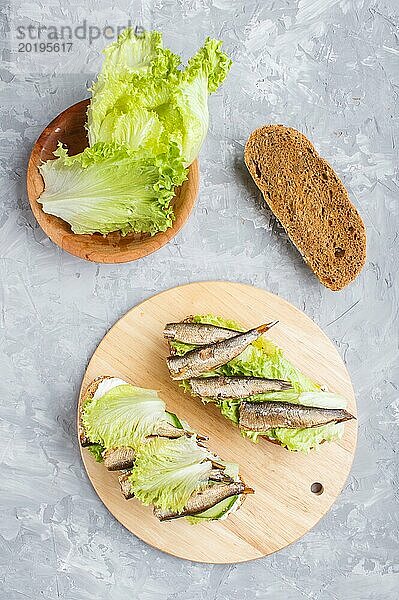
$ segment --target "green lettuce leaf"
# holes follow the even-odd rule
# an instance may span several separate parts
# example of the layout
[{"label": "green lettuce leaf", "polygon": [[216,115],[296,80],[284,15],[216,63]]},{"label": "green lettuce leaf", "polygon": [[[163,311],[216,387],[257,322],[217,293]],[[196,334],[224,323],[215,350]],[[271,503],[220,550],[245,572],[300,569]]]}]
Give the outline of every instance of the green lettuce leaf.
[{"label": "green lettuce leaf", "polygon": [[[159,131],[166,132],[162,147],[170,141],[174,141],[173,133],[177,132],[179,120],[176,114],[166,115],[169,119],[164,118],[165,108],[173,96],[177,74],[169,80],[165,80],[165,65],[162,65],[161,72],[145,76],[127,72],[116,72],[111,75],[101,76],[92,88],[92,96],[87,113],[87,129],[90,146],[99,141],[115,141],[113,135],[113,127],[117,124],[120,117],[124,115],[132,115],[135,121],[134,113],[146,110],[147,117],[159,120],[161,115],[163,124]],[[157,141],[151,129],[148,133],[148,139],[144,138],[146,148],[152,144],[154,153],[157,154]],[[154,63],[153,68],[157,68]]]},{"label": "green lettuce leaf", "polygon": [[165,230],[172,225],[173,213],[170,203],[174,195],[175,186],[179,186],[187,176],[177,146],[171,145],[166,153],[155,157],[150,154],[133,154],[125,147],[114,144],[99,143],[75,156],[68,156],[67,150],[60,145],[54,153],[57,159],[45,162],[40,168],[45,184],[45,189],[39,199],[45,212],[59,217],[70,224],[73,232],[81,234],[89,234],[97,232],[105,234],[118,230],[124,235],[131,232],[146,232],[152,234]]},{"label": "green lettuce leaf", "polygon": [[215,92],[227,76],[232,62],[221,50],[222,42],[208,38],[203,47],[190,59],[186,68],[182,73],[181,81],[175,95],[175,106],[182,117],[183,129],[182,152],[186,165],[190,164],[198,155],[207,133],[209,125],[208,98],[209,94]]},{"label": "green lettuce leaf", "polygon": [[245,331],[241,324],[236,321],[232,319],[226,319],[222,317],[209,314],[204,315],[195,315],[191,317],[193,322],[210,324],[215,326],[222,327],[239,331]]},{"label": "green lettuce leaf", "polygon": [[181,342],[175,341],[170,341],[170,345],[174,350],[177,355],[181,356],[185,354],[189,351],[195,348],[195,346]]},{"label": "green lettuce leaf", "polygon": [[154,432],[158,422],[166,418],[165,405],[163,401],[159,399],[156,391],[140,388],[128,384],[115,387],[101,397],[92,399],[85,404],[83,408],[82,421],[86,434],[90,441],[102,445],[105,449],[122,446],[137,448],[144,438]]},{"label": "green lettuce leaf", "polygon": [[97,462],[103,462],[103,458],[102,453],[104,452],[105,448],[100,444],[94,444],[88,447],[89,452],[91,453],[96,461]]},{"label": "green lettuce leaf", "polygon": [[127,146],[134,151],[142,149],[151,151],[153,148],[157,148],[157,153],[165,152],[167,148],[166,143],[160,148],[160,142],[164,129],[156,113],[151,112],[144,108],[138,108],[133,112],[121,112],[116,109],[111,110],[102,121],[100,125],[98,136],[103,142],[110,143],[114,142],[118,144]]},{"label": "green lettuce leaf", "polygon": [[302,391],[319,391],[320,387],[294,367],[291,362],[284,357],[282,351],[269,340],[265,338],[261,337],[250,345],[237,357],[219,369],[218,372],[225,375],[242,375],[259,377],[283,379],[291,382],[295,391],[299,393]]},{"label": "green lettuce leaf", "polygon": [[[146,32],[144,36],[137,37],[133,29],[127,28],[119,35],[117,40],[104,49],[104,59],[101,71],[98,76],[97,81],[93,83],[91,88],[92,96],[87,112],[87,128],[90,147],[99,141],[109,141],[109,125],[103,125],[103,120],[124,98],[128,99],[131,85],[127,80],[123,86],[123,78],[131,74],[146,74],[152,61],[162,46],[162,35],[158,32]],[[103,127],[103,135],[100,134]]]},{"label": "green lettuce leaf", "polygon": [[[300,451],[304,453],[308,453],[314,448],[324,441],[332,442],[341,439],[344,429],[344,425],[340,423],[338,424],[330,424],[319,427],[303,429],[291,429],[285,428],[271,429],[264,433],[268,438],[278,440],[283,446],[292,451]],[[245,436],[257,443],[259,435],[263,433],[255,432],[245,432],[251,435]]]},{"label": "green lettuce leaf", "polygon": [[[255,395],[245,399],[247,401],[282,401],[312,406],[328,408],[345,408],[347,404],[346,400],[339,395],[322,391],[321,387],[294,367],[290,361],[284,357],[282,350],[268,339],[263,336],[250,345],[237,357],[225,365],[217,369],[217,373],[229,376],[238,375],[282,379],[290,381],[294,389],[284,391]],[[291,450],[307,453],[313,448],[317,447],[323,440],[328,441],[338,440],[342,437],[344,428],[342,424],[330,424],[325,426],[303,429],[295,429],[283,428],[271,429],[264,432],[256,432],[241,430],[241,434],[256,443],[262,435],[279,441],[281,445]],[[223,415],[237,425],[239,421],[239,407],[242,400],[238,399],[227,399],[215,401]],[[243,330],[242,326],[233,321],[210,315],[197,315],[192,319],[196,322],[201,322],[232,329]],[[171,342],[178,354],[184,354],[194,346]],[[186,392],[191,390],[187,381],[180,383]]]},{"label": "green lettuce leaf", "polygon": [[192,494],[206,484],[209,472],[213,464],[207,459],[210,455],[207,450],[198,446],[194,438],[183,437],[175,439],[155,438],[140,447],[137,454],[134,468],[129,478],[135,496],[145,504],[150,504],[160,508],[181,511]]},{"label": "green lettuce leaf", "polygon": [[[132,31],[126,30],[106,51],[103,66],[97,80],[91,88],[92,96],[88,110],[88,120],[87,127],[90,146],[100,141],[121,141],[137,150],[139,140],[143,148],[150,147],[155,156],[172,142],[177,144],[185,165],[189,165],[198,155],[209,126],[208,96],[217,90],[226,77],[232,62],[221,49],[221,42],[207,38],[204,45],[189,61],[185,70],[179,70],[180,58],[169,50],[162,47],[162,36],[157,32],[149,32],[142,38],[137,38]],[[149,119],[156,119],[152,126],[146,129],[140,127],[140,135],[131,134],[140,118],[134,114],[144,109]]]},{"label": "green lettuce leaf", "polygon": [[105,57],[102,68],[101,74],[104,75],[127,70],[129,72],[148,72],[152,61],[163,47],[162,34],[156,31],[145,31],[142,35],[138,36],[132,28],[126,28],[118,37],[116,41],[109,45],[103,52]]}]

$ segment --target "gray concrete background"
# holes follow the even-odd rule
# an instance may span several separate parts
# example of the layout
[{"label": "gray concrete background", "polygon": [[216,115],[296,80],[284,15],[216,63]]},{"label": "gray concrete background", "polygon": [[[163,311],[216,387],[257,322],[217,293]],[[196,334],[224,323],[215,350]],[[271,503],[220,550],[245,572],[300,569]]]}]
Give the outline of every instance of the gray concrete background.
[{"label": "gray concrete background", "polygon": [[[394,600],[399,597],[398,554],[398,241],[398,185],[397,176],[399,54],[397,0],[292,0],[268,2],[217,0],[118,2],[117,6],[105,0],[80,1],[21,0],[2,9],[2,31],[5,43],[1,68],[1,111],[0,322],[1,509],[0,530],[0,596],[6,600],[34,599],[103,600],[224,600],[253,599]],[[351,475],[341,497],[327,516],[299,542],[269,558],[241,565],[213,566],[179,561],[149,547],[119,526],[95,495],[81,465],[75,432],[76,397],[87,361],[109,327],[132,306],[159,290],[203,278],[242,281],[270,290],[298,306],[320,324],[336,345],[353,378],[359,406],[359,444]],[[39,229],[29,208],[25,190],[26,163],[35,139],[54,115],[87,95],[85,89],[98,65],[103,39],[91,46],[84,40],[71,57],[28,56],[16,52],[15,28],[24,18],[39,23],[78,23],[84,18],[93,23],[123,23],[129,15],[138,23],[165,31],[165,42],[188,58],[208,34],[222,38],[235,63],[224,87],[210,100],[211,126],[201,157],[201,190],[195,210],[185,229],[165,248],[138,262],[117,266],[89,264],[66,254],[53,245]],[[243,165],[243,145],[251,129],[268,122],[285,123],[303,131],[340,174],[364,220],[368,231],[368,263],[356,282],[338,294],[319,285],[271,215],[259,205],[259,196]]]}]

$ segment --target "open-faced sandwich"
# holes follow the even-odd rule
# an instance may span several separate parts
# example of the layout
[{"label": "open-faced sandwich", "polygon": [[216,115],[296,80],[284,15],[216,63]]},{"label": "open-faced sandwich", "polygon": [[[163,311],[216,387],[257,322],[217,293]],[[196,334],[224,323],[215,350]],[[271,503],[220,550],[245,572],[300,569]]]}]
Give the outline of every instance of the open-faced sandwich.
[{"label": "open-faced sandwich", "polygon": [[185,517],[193,523],[225,519],[232,512],[238,509],[247,494],[254,491],[245,485],[238,471],[238,465],[224,461],[205,446],[205,438],[192,430],[188,424],[166,410],[165,404],[158,396],[156,391],[133,386],[120,379],[106,376],[94,380],[87,389],[82,400],[79,413],[79,437],[82,446],[88,448],[98,461],[103,461],[106,468],[112,471],[121,471],[119,478],[122,492],[126,499],[135,497],[144,504],[153,506],[156,517],[162,521]]},{"label": "open-faced sandwich", "polygon": [[293,451],[308,452],[323,442],[342,438],[344,422],[355,417],[345,410],[347,403],[344,397],[323,390],[321,386],[310,379],[293,366],[284,356],[281,349],[262,335],[277,323],[276,321],[246,331],[236,322],[211,315],[196,315],[177,323],[170,323],[165,326],[164,335],[169,344],[170,352],[167,362],[171,377],[182,385],[186,391],[206,402],[215,402],[223,415],[239,426],[242,435],[256,442],[260,435]]}]

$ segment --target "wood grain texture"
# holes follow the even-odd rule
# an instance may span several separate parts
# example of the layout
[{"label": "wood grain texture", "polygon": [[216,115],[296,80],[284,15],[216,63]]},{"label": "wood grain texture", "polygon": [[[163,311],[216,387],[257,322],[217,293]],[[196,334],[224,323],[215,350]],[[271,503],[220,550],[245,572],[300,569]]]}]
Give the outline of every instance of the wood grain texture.
[{"label": "wood grain texture", "polygon": [[74,234],[68,223],[57,217],[45,213],[37,200],[44,189],[44,183],[38,167],[44,161],[55,158],[53,153],[60,141],[68,147],[71,155],[77,154],[88,146],[85,128],[86,112],[89,100],[86,99],[68,108],[54,119],[44,130],[34,145],[29,161],[27,173],[27,191],[32,210],[40,226],[52,241],[69,253],[89,261],[105,263],[120,263],[132,261],[143,257],[161,248],[173,238],[183,226],[187,220],[195,203],[199,187],[199,171],[197,159],[189,168],[188,179],[177,190],[172,203],[175,215],[173,226],[166,231],[152,236],[148,234],[129,234],[123,237],[118,231],[104,236],[98,234],[88,235]]},{"label": "wood grain texture", "polygon": [[[265,440],[255,444],[242,438],[237,428],[212,405],[203,406],[200,401],[185,394],[169,376],[165,361],[167,346],[162,336],[164,324],[169,321],[180,320],[190,314],[211,313],[238,320],[247,328],[275,319],[281,322],[266,335],[285,350],[286,356],[309,376],[347,398],[349,411],[356,415],[356,403],[349,375],[335,347],[317,325],[303,313],[277,296],[252,286],[228,282],[203,282],[190,284],[165,291],[136,306],[114,325],[100,343],[89,364],[82,384],[81,395],[92,380],[100,375],[112,375],[143,387],[157,389],[170,410],[186,420],[198,431],[209,436],[209,447],[226,460],[239,463],[241,473],[247,484],[255,489],[255,494],[248,497],[239,511],[223,521],[192,526],[183,519],[161,524],[153,515],[150,507],[145,507],[135,500],[125,501],[120,492],[116,474],[111,473],[93,459],[87,449],[82,449],[82,457],[89,477],[96,491],[111,513],[128,529],[147,543],[175,556],[196,561],[216,563],[240,562],[264,556],[283,548],[309,531],[329,509],[344,485],[351,467],[357,439],[357,421],[345,423],[345,434],[339,443],[325,444],[308,455],[290,452]],[[322,483],[325,491],[318,496],[310,491],[313,482]]]}]

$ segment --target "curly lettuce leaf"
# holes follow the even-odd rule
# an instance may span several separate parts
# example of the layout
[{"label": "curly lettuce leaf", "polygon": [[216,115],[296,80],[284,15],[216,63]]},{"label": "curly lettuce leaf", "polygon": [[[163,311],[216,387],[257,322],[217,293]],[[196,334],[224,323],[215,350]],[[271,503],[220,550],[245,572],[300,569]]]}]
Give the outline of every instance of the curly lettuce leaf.
[{"label": "curly lettuce leaf", "polygon": [[118,37],[116,41],[109,45],[103,52],[105,56],[101,72],[102,75],[113,74],[117,71],[125,70],[138,72],[142,72],[148,70],[153,60],[163,47],[162,34],[157,31],[146,31],[138,36],[132,28],[126,28]]},{"label": "curly lettuce leaf", "polygon": [[324,441],[332,442],[341,439],[344,429],[344,423],[330,424],[318,427],[305,429],[293,429],[283,428],[271,429],[264,433],[256,432],[248,432],[247,437],[256,443],[258,440],[259,435],[264,435],[271,439],[278,440],[282,446],[292,451],[300,451],[304,453],[308,453]]},{"label": "curly lettuce leaf", "polygon": [[144,31],[139,35],[131,28],[127,28],[118,36],[117,40],[104,49],[104,61],[97,80],[92,87],[92,92],[98,93],[98,83],[103,82],[108,78],[123,78],[136,77],[144,79],[162,78],[166,80],[178,78],[178,68],[181,62],[181,58],[169,49],[163,47],[163,37],[161,32],[155,31]]},{"label": "curly lettuce leaf", "polygon": [[[90,145],[94,145],[96,142],[114,140],[113,133],[117,123],[123,115],[131,115],[134,121],[136,120],[135,113],[145,110],[147,117],[162,121],[162,128],[159,127],[159,132],[165,132],[164,145],[169,141],[175,141],[174,135],[178,130],[177,124],[180,123],[175,111],[173,115],[166,115],[169,119],[164,118],[165,108],[173,97],[176,75],[169,80],[165,80],[164,70],[168,68],[163,64],[160,73],[150,74],[145,76],[127,72],[117,72],[105,77],[100,76],[92,88],[92,97],[87,112],[87,130]],[[157,140],[153,131],[149,130],[142,146],[148,147],[152,144],[153,153],[157,153]],[[152,69],[156,69],[155,64]]]},{"label": "curly lettuce leaf", "polygon": [[87,234],[98,232],[104,234],[119,230],[124,235],[133,232],[146,232],[152,234],[165,230],[172,225],[173,213],[170,203],[175,193],[175,186],[179,186],[186,177],[186,172],[176,146],[171,145],[166,153],[155,157],[150,154],[134,155],[125,147],[114,144],[99,143],[75,156],[68,156],[67,150],[60,145],[54,153],[58,160],[50,160],[41,165],[40,170],[45,183],[45,189],[39,199],[45,212],[59,217],[68,222],[74,233]]},{"label": "curly lettuce leaf", "polygon": [[[115,108],[111,110],[101,122],[98,136],[103,142],[110,143],[114,142],[118,144],[128,146],[131,150],[136,151],[140,149],[149,150],[159,145],[164,129],[156,113],[148,111],[144,108],[138,108],[133,112],[121,112]],[[159,150],[165,152],[167,147],[165,143]]]},{"label": "curly lettuce leaf", "polygon": [[182,152],[187,166],[198,156],[207,133],[209,125],[208,96],[217,90],[226,77],[230,69],[232,62],[221,49],[222,42],[213,39],[207,38],[203,47],[190,59],[186,68],[182,73],[181,81],[175,95],[175,105],[182,118],[183,124]]},{"label": "curly lettuce leaf", "polygon": [[210,455],[207,450],[198,446],[194,437],[190,438],[183,437],[175,439],[155,438],[140,447],[137,456],[134,468],[129,478],[134,495],[146,505],[153,505],[164,510],[168,509],[178,511],[183,509],[191,495],[207,483],[212,464],[208,459]]},{"label": "curly lettuce leaf", "polygon": [[103,396],[91,399],[83,406],[82,422],[87,436],[91,442],[99,444],[107,449],[122,446],[138,447],[145,437],[153,433],[159,421],[166,418],[165,405],[154,390],[145,389],[126,384],[113,388]]},{"label": "curly lettuce leaf", "polygon": [[170,345],[173,349],[175,354],[182,356],[188,352],[189,351],[195,348],[195,345],[187,344],[182,342],[174,341],[170,341]]},{"label": "curly lettuce leaf", "polygon": [[192,318],[192,322],[203,323],[234,330],[241,331],[245,331],[241,324],[236,321],[232,319],[226,319],[222,317],[209,314],[204,315],[194,315]]},{"label": "curly lettuce leaf", "polygon": [[[189,61],[185,69],[179,70],[180,58],[169,50],[162,47],[162,36],[157,32],[149,32],[142,38],[137,38],[132,31],[126,30],[105,52],[105,60],[97,80],[91,88],[92,96],[88,110],[87,128],[90,146],[100,141],[121,140],[135,149],[151,147],[153,154],[157,154],[171,142],[177,143],[186,167],[196,158],[204,141],[209,125],[208,96],[217,90],[226,77],[232,62],[221,49],[221,42],[207,38],[204,45]],[[132,130],[139,119],[135,114],[143,109],[147,110],[147,117],[156,120],[157,128],[140,129],[140,136],[135,135]]]},{"label": "curly lettuce leaf", "polygon": [[92,455],[96,461],[97,462],[103,462],[103,457],[102,455],[105,449],[101,444],[94,444],[90,446],[88,446],[88,450]]},{"label": "curly lettuce leaf", "polygon": [[[345,408],[347,404],[346,400],[339,395],[322,391],[319,385],[295,368],[289,360],[285,358],[281,349],[268,339],[263,336],[250,345],[237,357],[225,365],[217,369],[217,373],[229,376],[238,375],[282,379],[290,381],[294,390],[289,390],[255,395],[245,399],[247,401],[282,401],[326,408]],[[241,434],[255,442],[262,436],[277,440],[283,446],[290,450],[308,453],[311,449],[316,447],[323,441],[332,441],[339,440],[343,434],[343,424],[329,424],[320,427],[301,429],[278,428],[260,432],[241,430]],[[239,421],[239,407],[242,399],[227,399],[215,401],[223,415],[237,425]],[[210,315],[198,315],[193,317],[194,321],[243,331],[243,327],[233,321]],[[188,345],[172,342],[172,345],[178,354],[186,354]],[[182,386],[186,391],[190,391],[190,387],[187,381],[183,381]]]},{"label": "curly lettuce leaf", "polygon": [[319,386],[293,366],[291,362],[283,356],[282,350],[276,346],[268,339],[261,337],[250,345],[237,357],[217,370],[222,374],[230,376],[235,375],[239,375],[289,380],[297,393],[304,391],[314,391],[321,390]]}]

